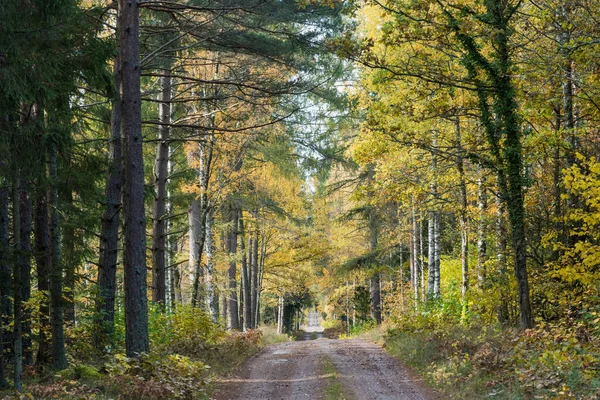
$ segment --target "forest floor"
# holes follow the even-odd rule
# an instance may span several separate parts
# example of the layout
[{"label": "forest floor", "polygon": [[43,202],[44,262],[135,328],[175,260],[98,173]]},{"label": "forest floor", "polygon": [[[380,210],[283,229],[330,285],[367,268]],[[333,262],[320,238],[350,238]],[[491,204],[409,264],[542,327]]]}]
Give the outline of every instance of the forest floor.
[{"label": "forest floor", "polygon": [[343,340],[320,339],[282,343],[269,346],[246,362],[234,376],[221,379],[218,383],[218,390],[213,398],[217,400],[256,399],[277,399],[296,400],[300,399],[353,400],[382,400],[386,399],[405,400],[432,400],[437,398],[421,379],[375,344],[359,339]]}]

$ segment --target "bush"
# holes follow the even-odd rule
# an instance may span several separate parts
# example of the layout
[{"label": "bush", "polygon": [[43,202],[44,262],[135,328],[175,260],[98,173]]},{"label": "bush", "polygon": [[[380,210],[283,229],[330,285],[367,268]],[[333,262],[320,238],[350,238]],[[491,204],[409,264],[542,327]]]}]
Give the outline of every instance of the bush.
[{"label": "bush", "polygon": [[205,397],[206,387],[209,381],[209,367],[201,361],[194,361],[187,357],[180,355],[171,355],[165,356],[153,353],[133,360],[120,355],[116,356],[115,362],[106,366],[110,379],[110,391],[115,392],[126,399],[184,399],[189,400]]}]

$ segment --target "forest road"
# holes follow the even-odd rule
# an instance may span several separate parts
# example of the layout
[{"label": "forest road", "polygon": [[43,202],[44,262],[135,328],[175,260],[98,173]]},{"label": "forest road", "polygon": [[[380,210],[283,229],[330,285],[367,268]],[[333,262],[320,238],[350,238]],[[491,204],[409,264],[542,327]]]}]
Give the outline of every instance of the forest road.
[{"label": "forest road", "polygon": [[[366,341],[356,339],[344,340],[319,339],[308,341],[287,342],[269,346],[246,362],[240,369],[236,376],[222,379],[218,382],[219,389],[212,399],[219,400],[263,400],[336,399],[359,400],[432,400],[437,398],[421,379],[410,372],[397,360],[386,353],[376,345]],[[342,392],[332,397],[332,390]]]}]

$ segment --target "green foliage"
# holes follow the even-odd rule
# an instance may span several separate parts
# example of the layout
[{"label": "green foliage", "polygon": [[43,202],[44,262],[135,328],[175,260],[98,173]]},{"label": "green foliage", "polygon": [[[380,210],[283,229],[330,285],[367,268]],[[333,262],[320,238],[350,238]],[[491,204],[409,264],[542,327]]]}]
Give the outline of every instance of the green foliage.
[{"label": "green foliage", "polygon": [[187,357],[178,354],[166,355],[154,353],[134,359],[129,359],[120,355],[116,356],[114,362],[106,366],[109,375],[111,390],[120,394],[122,399],[199,399],[204,397],[209,378],[209,367],[201,361],[194,361]]},{"label": "green foliage", "polygon": [[59,372],[58,375],[62,378],[68,380],[98,380],[102,378],[102,374],[100,373],[98,369],[92,366],[83,364],[73,364],[68,368]]},{"label": "green foliage", "polygon": [[356,315],[358,321],[365,321],[369,318],[370,308],[370,295],[369,291],[366,287],[362,286],[355,287],[354,298],[354,304]]},{"label": "green foliage", "polygon": [[203,310],[186,305],[176,305],[171,312],[164,312],[158,304],[150,304],[149,309],[149,334],[151,346],[158,354],[180,354],[197,358],[202,357],[208,350],[223,342],[227,335],[226,331],[218,325],[212,322],[211,316]]}]

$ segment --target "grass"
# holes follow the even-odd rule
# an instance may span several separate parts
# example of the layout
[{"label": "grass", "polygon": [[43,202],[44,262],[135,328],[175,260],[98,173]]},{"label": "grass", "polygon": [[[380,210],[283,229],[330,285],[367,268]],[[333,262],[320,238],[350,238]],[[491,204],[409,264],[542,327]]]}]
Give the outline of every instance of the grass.
[{"label": "grass", "polygon": [[288,342],[292,340],[290,336],[286,334],[281,334],[277,332],[276,326],[272,325],[262,325],[259,329],[262,334],[260,342],[262,346],[265,346],[277,343]]},{"label": "grass", "polygon": [[324,388],[324,400],[350,400],[350,398],[347,394],[343,386],[338,377],[337,372],[333,364],[330,359],[325,356],[321,358],[321,363],[322,371],[323,375],[327,377],[327,384]]}]

